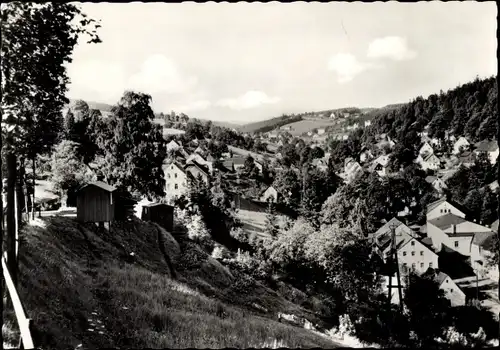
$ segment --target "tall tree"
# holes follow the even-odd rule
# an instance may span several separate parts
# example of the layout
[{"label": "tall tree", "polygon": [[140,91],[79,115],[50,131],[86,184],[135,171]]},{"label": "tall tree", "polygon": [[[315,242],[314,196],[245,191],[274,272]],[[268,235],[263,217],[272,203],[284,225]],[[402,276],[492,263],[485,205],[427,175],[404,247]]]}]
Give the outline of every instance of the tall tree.
[{"label": "tall tree", "polygon": [[[65,96],[66,86],[69,81],[64,63],[71,62],[71,55],[80,35],[89,34],[91,43],[100,41],[94,30],[89,27],[94,21],[86,17],[74,3],[38,3],[16,1],[2,4],[1,17],[2,26],[1,45],[2,100],[1,104],[2,150],[8,154],[7,158],[12,160],[9,165],[16,167],[16,157],[23,155],[29,157],[34,161],[37,152],[41,152],[56,142],[57,130],[62,127],[61,108],[67,101]],[[8,207],[8,222],[7,233],[11,241],[15,241],[16,230],[13,226],[14,205],[12,196],[9,196]],[[9,247],[9,269],[15,280],[17,273],[17,259],[13,248]],[[11,187],[15,186],[17,178],[9,180]],[[9,169],[9,176],[16,176],[14,169]]]},{"label": "tall tree", "polygon": [[112,110],[112,115],[103,121],[101,131],[97,142],[101,151],[104,155],[102,171],[106,179],[117,186],[122,186],[130,191],[152,198],[163,198],[165,183],[162,165],[166,157],[166,148],[163,139],[161,127],[153,122],[154,114],[150,104],[152,97],[146,94],[127,91],[116,106]]}]

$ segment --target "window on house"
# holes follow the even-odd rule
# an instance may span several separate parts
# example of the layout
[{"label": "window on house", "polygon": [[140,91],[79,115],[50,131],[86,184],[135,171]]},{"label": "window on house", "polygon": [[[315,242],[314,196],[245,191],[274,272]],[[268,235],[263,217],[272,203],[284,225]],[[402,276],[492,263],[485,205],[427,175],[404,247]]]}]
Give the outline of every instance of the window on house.
[{"label": "window on house", "polygon": [[457,248],[459,247],[459,241],[455,241],[454,243],[454,247]]},{"label": "window on house", "polygon": [[429,264],[429,268],[433,268],[433,264],[431,261]]},{"label": "window on house", "polygon": [[412,256],[415,256],[415,252],[413,250],[411,253]]},{"label": "window on house", "polygon": [[415,244],[415,242],[413,240],[411,243],[411,246],[414,246]]},{"label": "window on house", "polygon": [[424,252],[422,251],[420,251],[420,256],[423,256],[424,254]]},{"label": "window on house", "polygon": [[423,268],[424,267],[424,263],[420,263],[420,267]]},{"label": "window on house", "polygon": [[441,209],[440,212],[443,213],[443,209]]},{"label": "window on house", "polygon": [[170,180],[171,176],[170,173],[169,175],[168,173],[167,176]]},{"label": "window on house", "polygon": [[403,256],[406,256],[406,251],[403,251]]},{"label": "window on house", "polygon": [[172,164],[171,169],[173,169],[174,168]]},{"label": "window on house", "polygon": [[175,172],[174,177],[177,178],[177,173],[176,174]]},{"label": "window on house", "polygon": [[178,184],[175,184],[174,188],[177,189],[178,189]]},{"label": "window on house", "polygon": [[451,287],[450,292],[453,293],[453,288],[452,289]]}]

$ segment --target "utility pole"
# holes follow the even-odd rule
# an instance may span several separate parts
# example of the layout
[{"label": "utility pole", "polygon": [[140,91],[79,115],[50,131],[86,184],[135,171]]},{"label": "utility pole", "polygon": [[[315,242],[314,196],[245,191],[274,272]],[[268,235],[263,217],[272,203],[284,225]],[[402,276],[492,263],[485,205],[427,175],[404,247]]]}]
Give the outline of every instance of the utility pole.
[{"label": "utility pole", "polygon": [[395,230],[398,226],[393,224],[390,228],[391,230],[391,244],[389,260],[389,269],[388,298],[388,303],[390,308],[392,297],[392,292],[393,288],[395,288],[392,284],[393,270],[395,266],[395,270],[396,268],[397,286],[399,299],[399,303],[400,311],[403,312],[403,300],[401,282],[398,259],[397,255],[396,242],[396,237]]}]

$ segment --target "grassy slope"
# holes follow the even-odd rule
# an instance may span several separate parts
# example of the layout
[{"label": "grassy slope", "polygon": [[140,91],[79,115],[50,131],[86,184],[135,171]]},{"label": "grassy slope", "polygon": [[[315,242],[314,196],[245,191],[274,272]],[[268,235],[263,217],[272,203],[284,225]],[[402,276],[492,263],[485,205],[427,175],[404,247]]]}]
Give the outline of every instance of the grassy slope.
[{"label": "grassy slope", "polygon": [[286,125],[292,127],[292,130],[287,132],[294,136],[299,136],[313,129],[318,128],[325,128],[329,126],[334,125],[335,122],[327,119],[321,120],[306,120],[308,119],[292,123]]},{"label": "grassy slope", "polygon": [[[107,347],[163,348],[212,347],[259,347],[276,339],[288,347],[314,347],[331,348],[337,346],[333,342],[304,329],[276,322],[276,312],[292,313],[319,322],[313,313],[285,299],[282,295],[294,295],[295,300],[304,301],[306,297],[281,284],[280,294],[234,271],[230,271],[201,251],[197,245],[182,240],[178,241],[161,229],[167,252],[176,270],[178,281],[173,281],[157,242],[158,226],[137,220],[122,225],[109,232],[98,233],[95,227],[80,224],[70,218],[54,217],[40,220],[46,227],[28,226],[22,231],[20,251],[20,294],[28,314],[34,320],[36,340],[42,348],[68,348],[83,344],[84,348]],[[127,255],[135,251],[135,262],[127,262]],[[267,311],[259,311],[251,306],[257,303]],[[309,298],[308,303],[319,304],[314,300]]]}]

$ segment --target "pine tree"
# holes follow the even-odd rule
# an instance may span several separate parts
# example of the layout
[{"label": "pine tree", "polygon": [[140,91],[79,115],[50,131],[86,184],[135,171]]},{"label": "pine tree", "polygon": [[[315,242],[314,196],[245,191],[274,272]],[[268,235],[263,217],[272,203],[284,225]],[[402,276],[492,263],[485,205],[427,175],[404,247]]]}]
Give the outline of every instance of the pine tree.
[{"label": "pine tree", "polygon": [[279,233],[278,218],[276,214],[275,205],[272,200],[268,200],[268,205],[265,225],[266,223],[266,232],[270,234],[272,237],[276,237]]}]

